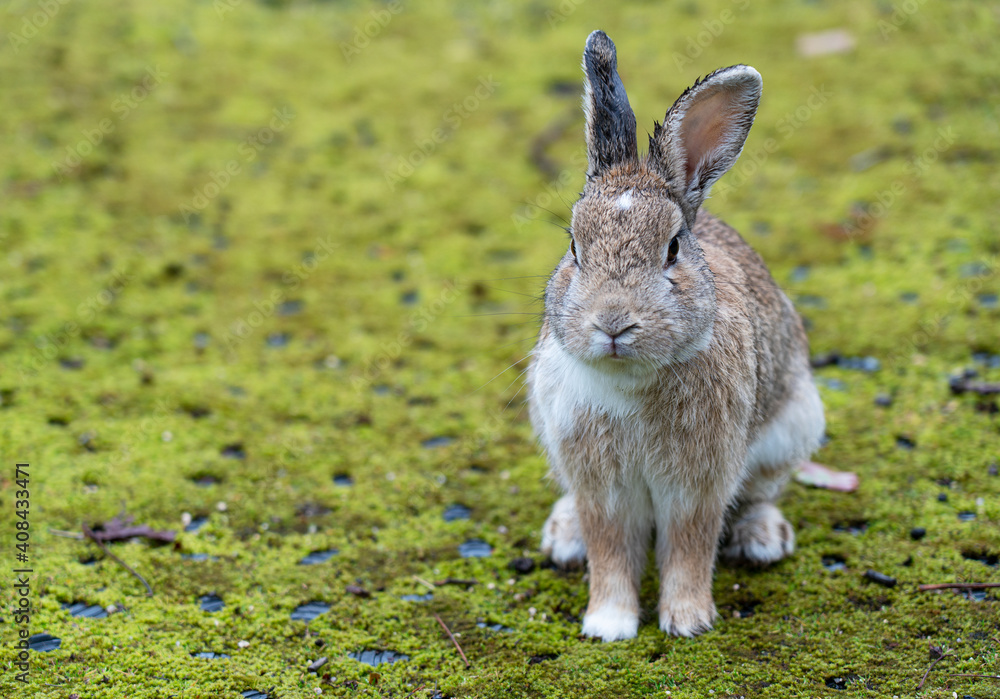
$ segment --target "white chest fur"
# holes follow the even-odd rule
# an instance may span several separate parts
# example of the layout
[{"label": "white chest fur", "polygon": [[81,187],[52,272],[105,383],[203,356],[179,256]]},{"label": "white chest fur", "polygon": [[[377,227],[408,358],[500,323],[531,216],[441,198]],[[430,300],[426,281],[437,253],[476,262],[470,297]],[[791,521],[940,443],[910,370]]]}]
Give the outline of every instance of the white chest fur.
[{"label": "white chest fur", "polygon": [[574,423],[582,412],[607,415],[613,418],[637,422],[641,404],[636,392],[648,381],[648,377],[639,377],[626,373],[613,373],[590,366],[567,353],[557,342],[551,338],[536,348],[535,364],[531,380],[531,391],[539,436],[543,444],[550,453],[558,450],[559,442],[572,432]]}]

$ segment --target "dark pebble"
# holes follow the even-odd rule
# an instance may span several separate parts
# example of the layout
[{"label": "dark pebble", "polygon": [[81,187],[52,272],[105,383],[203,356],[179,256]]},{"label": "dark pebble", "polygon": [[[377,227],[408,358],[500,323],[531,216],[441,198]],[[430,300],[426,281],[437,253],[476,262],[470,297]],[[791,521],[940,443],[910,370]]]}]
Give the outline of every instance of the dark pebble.
[{"label": "dark pebble", "polygon": [[833,365],[833,366],[837,365],[840,359],[840,355],[837,351],[827,353],[813,356],[810,361],[812,368],[822,368]]},{"label": "dark pebble", "polygon": [[498,623],[492,624],[488,624],[484,622],[478,622],[476,627],[480,628],[485,629],[496,632],[512,632],[513,629]]},{"label": "dark pebble", "polygon": [[990,309],[997,309],[1000,305],[1000,298],[997,294],[989,293],[985,293],[977,295],[977,301],[983,308]]},{"label": "dark pebble", "polygon": [[222,598],[214,594],[203,595],[199,600],[199,604],[201,609],[206,612],[211,613],[217,612],[222,610],[224,606],[224,602]]},{"label": "dark pebble", "polygon": [[339,486],[346,487],[352,486],[354,482],[352,477],[350,475],[341,473],[333,476],[333,480],[334,484]]},{"label": "dark pebble", "polygon": [[209,522],[208,518],[203,516],[199,516],[192,519],[192,520],[185,528],[185,532],[195,532]]},{"label": "dark pebble", "polygon": [[330,508],[320,503],[312,502],[308,502],[300,505],[296,508],[296,514],[301,517],[309,518],[325,516],[331,512]]},{"label": "dark pebble", "polygon": [[350,594],[363,598],[368,598],[372,595],[368,590],[358,585],[351,584],[346,586],[345,591]]},{"label": "dark pebble", "polygon": [[848,369],[863,371],[869,373],[877,372],[880,368],[880,363],[878,359],[869,356],[867,357],[842,357],[838,363],[838,366]]},{"label": "dark pebble", "polygon": [[988,276],[992,271],[991,267],[985,263],[980,261],[963,264],[959,268],[959,275],[963,278],[970,278],[982,276]]},{"label": "dark pebble", "polygon": [[846,532],[856,536],[865,533],[868,527],[868,522],[864,520],[851,520],[853,521],[839,522],[833,526],[833,530],[837,532]]},{"label": "dark pebble", "polygon": [[269,695],[258,690],[246,690],[241,693],[242,699],[269,699]]},{"label": "dark pebble", "polygon": [[290,316],[298,314],[301,310],[303,306],[303,302],[299,300],[289,300],[282,302],[277,309],[278,316]]},{"label": "dark pebble", "polygon": [[426,602],[430,601],[434,599],[433,593],[428,593],[424,594],[409,594],[400,596],[401,601],[414,602]]},{"label": "dark pebble", "polygon": [[360,651],[348,653],[348,657],[365,664],[372,666],[377,666],[381,664],[400,662],[408,660],[410,656],[392,651],[364,650]]},{"label": "dark pebble", "polygon": [[68,610],[72,617],[92,618],[99,619],[108,617],[108,615],[105,609],[98,605],[88,605],[82,602],[68,603],[63,605],[61,609]]},{"label": "dark pebble", "polygon": [[796,305],[806,307],[820,309],[825,309],[827,305],[826,299],[820,296],[811,294],[801,294],[796,297]]},{"label": "dark pebble", "polygon": [[242,460],[246,459],[247,455],[242,443],[234,443],[229,445],[224,446],[221,451],[221,455],[225,458],[229,458],[233,459]]},{"label": "dark pebble", "polygon": [[454,440],[453,438],[445,436],[437,436],[421,442],[423,447],[429,449],[443,447],[451,444]]},{"label": "dark pebble", "polygon": [[45,633],[31,635],[28,640],[28,648],[37,652],[47,652],[58,649],[61,645],[61,639]]},{"label": "dark pebble", "polygon": [[85,364],[84,358],[64,358],[60,360],[60,364],[64,369],[73,370],[79,370],[83,368]]},{"label": "dark pebble", "polygon": [[989,476],[996,476],[1000,475],[1000,464],[994,462],[989,466],[987,471]]},{"label": "dark pebble", "polygon": [[940,502],[947,502],[948,500],[948,495],[945,493],[939,493],[936,499]]},{"label": "dark pebble", "polygon": [[900,564],[904,567],[912,567],[913,563],[913,557],[914,556],[910,555]]},{"label": "dark pebble", "polygon": [[844,391],[846,388],[846,383],[838,379],[834,378],[816,377],[816,383],[829,389],[835,391]]},{"label": "dark pebble", "polygon": [[829,677],[825,679],[825,685],[831,689],[842,690],[846,690],[848,686],[848,679],[843,677]]},{"label": "dark pebble", "polygon": [[214,659],[227,659],[230,657],[228,654],[212,652],[213,651],[203,651],[201,652],[191,652],[190,654],[192,657],[211,660]]},{"label": "dark pebble", "polygon": [[272,333],[267,336],[266,343],[268,347],[275,348],[283,348],[287,346],[290,340],[290,336],[286,333]]},{"label": "dark pebble", "polygon": [[558,658],[560,654],[551,653],[547,654],[543,654],[531,656],[528,662],[529,665],[533,665]]},{"label": "dark pebble", "polygon": [[875,399],[875,404],[881,407],[889,407],[893,404],[893,400],[891,396],[887,394],[879,394]]},{"label": "dark pebble", "polygon": [[471,516],[471,509],[462,504],[457,503],[449,506],[442,514],[444,521],[449,522],[460,520],[468,520]]},{"label": "dark pebble", "polygon": [[464,558],[472,558],[489,557],[492,553],[492,549],[488,543],[480,539],[470,539],[459,546],[459,554]]},{"label": "dark pebble", "polygon": [[416,291],[407,291],[400,296],[400,302],[402,305],[409,306],[415,305],[419,300],[419,293]]},{"label": "dark pebble", "polygon": [[957,514],[959,521],[964,522],[974,521],[977,516],[975,512],[969,511],[962,511]]},{"label": "dark pebble", "polygon": [[181,558],[185,560],[190,560],[196,562],[214,561],[218,561],[220,559],[216,556],[203,553],[196,553],[194,554],[181,554]]},{"label": "dark pebble", "polygon": [[203,332],[197,332],[194,336],[193,341],[194,347],[199,350],[203,350],[207,348],[210,342],[210,337],[207,333]]},{"label": "dark pebble", "polygon": [[906,450],[913,450],[916,446],[916,442],[912,439],[906,436],[901,435],[896,437],[896,447]]},{"label": "dark pebble", "polygon": [[979,562],[989,567],[997,567],[1000,563],[1000,556],[988,552],[983,550],[977,551],[963,551],[962,555],[965,559]]},{"label": "dark pebble", "polygon": [[870,569],[865,572],[864,577],[869,580],[885,587],[894,587],[896,584],[896,579],[879,572]]},{"label": "dark pebble", "polygon": [[508,568],[520,574],[529,574],[535,569],[535,562],[532,558],[526,557],[520,557],[512,560],[508,563]]},{"label": "dark pebble", "polygon": [[919,295],[914,292],[904,292],[899,296],[901,302],[908,304],[912,304],[916,303],[919,299]]},{"label": "dark pebble", "polygon": [[329,611],[330,605],[321,601],[312,601],[299,606],[290,615],[291,620],[300,620],[308,622]]},{"label": "dark pebble", "polygon": [[847,569],[846,561],[841,555],[830,555],[828,556],[823,556],[821,560],[823,567],[830,572],[834,572]]},{"label": "dark pebble", "polygon": [[924,527],[916,527],[911,529],[910,536],[914,541],[918,541],[922,539],[926,536],[927,532]]},{"label": "dark pebble", "polygon": [[313,565],[323,563],[339,553],[339,549],[333,548],[333,549],[313,551],[298,561],[298,565]]},{"label": "dark pebble", "polygon": [[192,480],[196,485],[200,487],[209,487],[218,483],[219,483],[219,479],[211,475],[202,475]]}]

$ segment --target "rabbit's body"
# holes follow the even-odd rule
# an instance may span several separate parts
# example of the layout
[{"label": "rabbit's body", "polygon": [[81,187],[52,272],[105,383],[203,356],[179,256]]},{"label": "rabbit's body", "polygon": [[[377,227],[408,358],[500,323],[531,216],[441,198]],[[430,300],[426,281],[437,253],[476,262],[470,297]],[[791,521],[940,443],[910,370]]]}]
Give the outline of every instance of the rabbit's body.
[{"label": "rabbit's body", "polygon": [[[589,561],[591,596],[582,631],[609,641],[635,636],[638,624],[638,585],[652,531],[661,575],[660,627],[671,634],[692,635],[710,627],[715,615],[710,582],[718,541],[730,514],[729,538],[723,554],[757,564],[771,563],[792,552],[794,533],[774,504],[794,465],[817,448],[824,426],[822,407],[811,377],[806,337],[795,308],[774,282],[761,259],[734,230],[698,208],[710,184],[734,162],[750,124],[718,96],[755,111],[760,77],[746,66],[729,69],[729,82],[712,91],[711,77],[681,98],[651,139],[650,157],[642,163],[635,153],[634,120],[615,70],[614,47],[604,34],[591,34],[585,56],[590,163],[587,185],[572,214],[573,247],[558,264],[546,291],[546,314],[528,375],[531,418],[565,496],[557,502],[543,532],[543,548],[560,566]],[[736,121],[743,138],[727,137],[724,128]],[[721,125],[711,122],[718,111],[725,113]],[[738,90],[757,88],[750,100]]]}]

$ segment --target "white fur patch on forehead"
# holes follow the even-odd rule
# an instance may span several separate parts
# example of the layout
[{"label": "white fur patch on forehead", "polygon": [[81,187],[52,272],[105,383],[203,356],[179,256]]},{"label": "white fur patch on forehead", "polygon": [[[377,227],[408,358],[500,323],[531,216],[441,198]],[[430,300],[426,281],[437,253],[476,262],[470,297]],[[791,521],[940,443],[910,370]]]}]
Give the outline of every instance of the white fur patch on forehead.
[{"label": "white fur patch on forehead", "polygon": [[616,201],[617,208],[620,210],[628,210],[633,204],[633,190],[630,189],[621,194]]}]

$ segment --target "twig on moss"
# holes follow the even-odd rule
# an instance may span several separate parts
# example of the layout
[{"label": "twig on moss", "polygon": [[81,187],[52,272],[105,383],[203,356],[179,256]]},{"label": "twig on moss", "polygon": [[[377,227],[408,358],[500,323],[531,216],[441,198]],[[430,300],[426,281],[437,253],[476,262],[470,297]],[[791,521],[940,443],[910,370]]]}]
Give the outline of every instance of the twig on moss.
[{"label": "twig on moss", "polygon": [[444,630],[458,651],[468,669],[472,665],[465,655],[463,650],[450,630],[438,614],[434,614],[434,617]]},{"label": "twig on moss", "polygon": [[942,660],[950,656],[950,654],[946,653],[939,647],[931,645],[930,650],[931,663],[924,674],[916,688],[918,692],[923,686],[932,669]]},{"label": "twig on moss", "polygon": [[944,589],[963,589],[972,590],[979,589],[1000,588],[1000,583],[943,583],[941,584],[924,584],[917,587],[921,591],[928,591]]},{"label": "twig on moss", "polygon": [[433,582],[435,586],[455,585],[460,586],[470,586],[479,584],[477,580],[473,579],[458,579],[449,577],[443,580]]},{"label": "twig on moss", "polygon": [[110,551],[110,549],[96,536],[94,531],[90,529],[87,525],[83,525],[83,532],[86,537],[98,545],[106,555],[114,560],[135,576],[146,588],[148,597],[152,597],[154,594],[153,590],[145,578],[134,569]]},{"label": "twig on moss", "polygon": [[434,585],[426,580],[415,575],[412,575],[413,579],[418,582],[424,585],[432,590],[436,589]]}]

